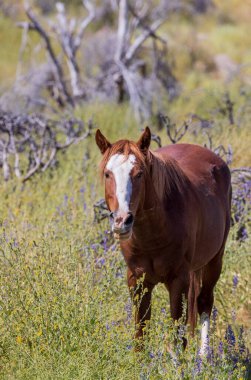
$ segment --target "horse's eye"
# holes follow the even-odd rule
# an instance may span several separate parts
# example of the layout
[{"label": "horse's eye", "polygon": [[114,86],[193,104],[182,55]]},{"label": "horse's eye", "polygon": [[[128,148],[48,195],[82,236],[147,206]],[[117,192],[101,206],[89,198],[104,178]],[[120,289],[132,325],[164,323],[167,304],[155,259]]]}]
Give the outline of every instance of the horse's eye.
[{"label": "horse's eye", "polygon": [[109,173],[107,171],[105,174],[105,178],[109,178]]},{"label": "horse's eye", "polygon": [[141,178],[143,173],[141,170],[138,174],[137,172],[136,178]]}]

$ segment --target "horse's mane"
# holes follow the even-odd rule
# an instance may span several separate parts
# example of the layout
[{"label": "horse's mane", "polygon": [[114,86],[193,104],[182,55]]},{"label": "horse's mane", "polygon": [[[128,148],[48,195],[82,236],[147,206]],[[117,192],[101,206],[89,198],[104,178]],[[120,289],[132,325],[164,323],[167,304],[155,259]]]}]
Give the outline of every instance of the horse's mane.
[{"label": "horse's mane", "polygon": [[154,187],[157,195],[160,200],[164,200],[165,198],[169,198],[175,195],[181,194],[184,190],[186,186],[187,179],[184,173],[178,164],[176,160],[171,157],[163,159],[161,155],[157,152],[149,151],[149,159],[151,167],[151,175]]},{"label": "horse's mane", "polygon": [[186,178],[177,161],[170,157],[170,158],[164,160],[159,153],[149,150],[146,157],[140,150],[136,143],[128,140],[119,140],[107,149],[100,164],[100,173],[102,178],[103,176],[105,168],[111,156],[115,154],[121,154],[125,155],[125,161],[131,153],[133,154],[141,165],[145,168],[145,174],[151,176],[154,188],[155,188],[156,194],[160,200],[164,200],[167,196],[169,199],[171,195],[181,193],[184,189]]}]

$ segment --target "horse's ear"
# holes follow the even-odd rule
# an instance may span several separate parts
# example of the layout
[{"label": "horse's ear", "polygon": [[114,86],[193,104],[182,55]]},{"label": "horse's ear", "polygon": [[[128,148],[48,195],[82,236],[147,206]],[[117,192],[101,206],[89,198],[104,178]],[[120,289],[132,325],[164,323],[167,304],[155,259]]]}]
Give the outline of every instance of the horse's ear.
[{"label": "horse's ear", "polygon": [[107,149],[111,147],[111,144],[105,137],[101,132],[99,129],[96,132],[95,138],[97,146],[98,146],[102,154],[104,154],[105,153]]},{"label": "horse's ear", "polygon": [[141,136],[137,143],[137,145],[139,148],[143,153],[144,154],[146,154],[149,148],[151,141],[151,132],[149,127],[147,126]]}]

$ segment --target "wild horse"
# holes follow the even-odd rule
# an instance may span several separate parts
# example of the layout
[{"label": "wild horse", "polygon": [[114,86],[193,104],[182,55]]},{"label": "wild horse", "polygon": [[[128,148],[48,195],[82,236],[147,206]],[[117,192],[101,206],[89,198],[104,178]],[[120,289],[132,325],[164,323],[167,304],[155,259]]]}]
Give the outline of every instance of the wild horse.
[{"label": "wild horse", "polygon": [[[201,334],[201,355],[206,352],[209,335],[209,321],[214,299],[213,291],[222,269],[222,260],[226,241],[230,226],[231,183],[230,172],[225,162],[210,150],[196,145],[188,144],[179,144],[163,147],[155,151],[149,149],[152,134],[147,126],[137,143],[127,140],[120,140],[112,144],[97,129],[96,142],[103,156],[101,163],[101,172],[105,179],[105,198],[113,220],[113,230],[115,237],[119,239],[124,258],[128,267],[127,278],[129,288],[141,293],[141,301],[136,313],[136,338],[143,337],[144,328],[151,315],[151,294],[155,285],[160,282],[164,283],[169,292],[171,316],[177,321],[182,315],[182,308],[184,295],[188,303],[188,321],[193,332],[197,319],[197,312],[200,316],[202,325]],[[142,286],[137,286],[137,280],[142,278]]]}]

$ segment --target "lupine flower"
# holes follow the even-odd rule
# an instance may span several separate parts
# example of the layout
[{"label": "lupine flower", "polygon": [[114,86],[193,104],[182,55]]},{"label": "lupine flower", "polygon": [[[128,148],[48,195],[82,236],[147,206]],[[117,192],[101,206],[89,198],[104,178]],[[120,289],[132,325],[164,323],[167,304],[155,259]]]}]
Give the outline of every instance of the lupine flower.
[{"label": "lupine flower", "polygon": [[212,318],[214,325],[216,322],[218,314],[218,311],[216,307],[214,306],[213,305],[212,314]]},{"label": "lupine flower", "polygon": [[224,342],[220,341],[218,348],[219,355],[222,356],[224,351],[223,348],[223,343]]},{"label": "lupine flower", "polygon": [[121,271],[119,269],[116,273],[116,278],[120,278],[124,276],[123,275]]},{"label": "lupine flower", "polygon": [[195,374],[199,374],[201,372],[202,366],[202,360],[200,355],[198,353],[195,360],[196,367],[195,370]]},{"label": "lupine flower", "polygon": [[238,276],[239,275],[234,275],[233,278],[233,287],[235,290],[237,286],[239,281]]},{"label": "lupine flower", "polygon": [[19,244],[16,240],[17,239],[13,239],[12,247],[13,246],[15,248],[16,248],[20,245]]},{"label": "lupine flower", "polygon": [[97,264],[101,266],[103,266],[105,263],[105,258],[102,257],[97,259]]},{"label": "lupine flower", "polygon": [[228,325],[225,336],[225,338],[227,342],[231,349],[232,348],[235,346],[236,340],[234,332],[231,326],[232,325]]},{"label": "lupine flower", "polygon": [[96,253],[99,247],[99,244],[95,243],[94,243],[90,245],[90,248],[94,250]]},{"label": "lupine flower", "polygon": [[110,248],[113,253],[116,249],[116,244],[112,244]]},{"label": "lupine flower", "polygon": [[132,316],[132,305],[130,300],[129,299],[125,306],[125,310],[127,314],[127,320],[130,320]]},{"label": "lupine flower", "polygon": [[213,362],[213,355],[214,357],[213,353],[213,349],[208,343],[207,348],[207,358],[208,362],[212,363],[211,364],[212,366]]}]

